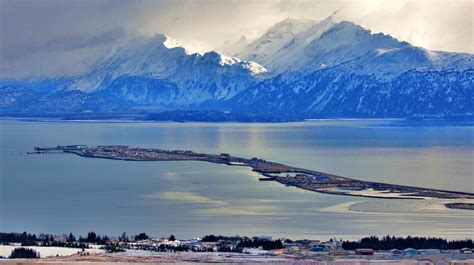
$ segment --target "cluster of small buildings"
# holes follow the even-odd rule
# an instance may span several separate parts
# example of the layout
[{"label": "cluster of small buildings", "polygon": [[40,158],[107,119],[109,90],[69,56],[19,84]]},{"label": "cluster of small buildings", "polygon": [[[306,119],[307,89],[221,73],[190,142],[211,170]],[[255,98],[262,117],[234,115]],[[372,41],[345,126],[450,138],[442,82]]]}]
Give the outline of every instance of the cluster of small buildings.
[{"label": "cluster of small buildings", "polygon": [[158,238],[156,239],[148,239],[129,242],[125,242],[113,240],[109,241],[109,244],[128,249],[134,249],[155,250],[161,248],[173,249],[183,247],[192,251],[202,251],[217,252],[217,246],[211,242],[202,242],[199,238],[184,240],[170,240],[167,238]]},{"label": "cluster of small buildings", "polygon": [[52,246],[70,248],[100,249],[107,253],[124,252],[138,253],[142,251],[159,252],[221,252],[225,255],[238,257],[277,258],[313,258],[329,260],[339,257],[354,259],[365,257],[369,259],[420,259],[446,257],[461,259],[473,259],[473,249],[467,248],[449,250],[429,249],[416,249],[412,248],[385,250],[376,250],[368,248],[362,248],[351,250],[344,249],[348,242],[343,243],[341,240],[331,239],[327,241],[313,240],[293,240],[282,238],[274,240],[271,236],[260,236],[251,238],[236,236],[206,236],[202,238],[184,239],[177,239],[173,236],[166,238],[150,238],[143,233],[135,236],[135,240],[130,240],[128,236],[123,235],[117,239],[110,239],[104,235],[101,240],[99,236],[95,237],[95,233],[91,232],[87,237],[76,240],[72,234],[59,236],[46,235],[42,234],[38,236],[26,234],[4,234],[2,244],[13,246]]},{"label": "cluster of small buildings", "polygon": [[[150,238],[149,239],[126,242],[115,240],[110,240],[107,244],[128,249],[154,250],[163,249],[171,251],[176,251],[176,249],[185,249],[189,251],[204,252],[228,252],[237,251],[238,245],[243,238],[236,236],[233,237],[229,237],[225,239],[221,239],[211,242],[204,241],[200,238],[187,239],[183,240],[177,239],[171,240],[168,238],[158,238],[154,239]],[[249,252],[261,254],[269,254],[269,252],[256,248],[244,248],[242,252]],[[258,240],[265,241],[263,240],[270,241],[273,239],[268,236],[257,237]]]},{"label": "cluster of small buildings", "polygon": [[120,160],[155,161],[178,160],[200,160],[218,163],[225,163],[231,165],[245,165],[245,159],[237,158],[233,158],[230,154],[222,153],[218,155],[198,153],[188,150],[166,150],[150,148],[132,148],[126,145],[99,145],[95,146],[77,145],[61,145],[51,148],[35,147],[35,153],[51,153],[58,151],[69,153],[74,153],[82,156],[91,157],[116,159]]},{"label": "cluster of small buildings", "polygon": [[270,176],[281,178],[284,178],[287,185],[301,185],[301,186],[318,184],[325,183],[332,180],[328,177],[323,175],[313,174],[294,172],[282,172],[284,173],[274,174],[270,174]]},{"label": "cluster of small buildings", "polygon": [[[238,248],[239,242],[243,239],[239,236],[235,236],[224,239],[220,239],[214,242],[206,242],[199,238],[184,240],[170,240],[167,238],[151,239],[129,242],[110,241],[110,243],[122,248],[131,249],[153,250],[178,251],[215,252],[239,252],[249,255],[290,255],[310,257],[311,256],[355,256],[382,255],[396,257],[403,257],[419,255],[426,255],[446,253],[459,253],[472,254],[473,249],[464,248],[460,250],[443,251],[436,249],[419,249],[407,248],[402,250],[394,249],[387,251],[378,251],[368,248],[352,250],[344,250],[342,246],[342,241],[332,239],[328,241],[312,240],[299,240],[295,241],[280,239],[282,243],[282,248],[266,250],[261,247],[257,248],[251,247]],[[272,237],[268,236],[261,236],[253,238],[262,241],[272,241]]]},{"label": "cluster of small buildings", "polygon": [[200,158],[199,154],[189,151],[178,150],[174,151],[167,151],[158,149],[140,148],[130,148],[129,146],[105,145],[101,145],[89,147],[80,145],[74,145],[72,146],[58,146],[57,148],[61,150],[74,152],[84,156],[130,160],[141,160],[139,161],[148,160],[195,160]]}]

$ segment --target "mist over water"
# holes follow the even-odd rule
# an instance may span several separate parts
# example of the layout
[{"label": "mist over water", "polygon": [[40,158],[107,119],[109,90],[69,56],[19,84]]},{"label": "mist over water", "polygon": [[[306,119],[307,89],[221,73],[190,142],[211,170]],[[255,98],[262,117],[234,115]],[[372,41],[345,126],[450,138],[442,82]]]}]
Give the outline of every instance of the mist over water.
[{"label": "mist over water", "polygon": [[474,212],[445,209],[436,201],[386,200],[329,195],[310,192],[272,182],[258,182],[258,175],[247,168],[232,167],[201,162],[134,162],[83,158],[72,155],[25,155],[36,146],[53,146],[65,144],[117,144],[168,149],[182,149],[211,153],[229,153],[236,156],[261,158],[290,165],[366,180],[442,189],[474,192],[473,169],[474,123],[414,122],[391,120],[328,120],[281,124],[88,122],[25,121],[1,120],[0,127],[0,230],[5,232],[68,233],[84,234],[89,231],[115,236],[125,231],[129,234],[144,232],[156,236],[194,237],[209,234],[269,235],[294,238],[328,238],[333,237],[349,239],[370,235],[420,235],[462,238],[474,236]]}]

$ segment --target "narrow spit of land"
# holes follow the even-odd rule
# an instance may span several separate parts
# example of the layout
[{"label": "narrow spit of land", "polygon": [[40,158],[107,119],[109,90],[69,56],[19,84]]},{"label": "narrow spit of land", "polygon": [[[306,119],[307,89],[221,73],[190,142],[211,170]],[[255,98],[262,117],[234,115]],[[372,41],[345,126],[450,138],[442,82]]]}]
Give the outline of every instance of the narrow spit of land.
[{"label": "narrow spit of land", "polygon": [[[201,161],[232,166],[245,166],[262,175],[261,181],[276,181],[287,186],[292,186],[311,191],[328,194],[390,199],[424,199],[428,198],[451,199],[474,199],[474,193],[459,192],[399,185],[358,180],[317,171],[289,166],[256,158],[251,159],[236,157],[223,153],[218,155],[214,154],[197,153],[192,151],[178,150],[168,150],[145,148],[134,148],[127,146],[104,145],[96,146],[74,145],[52,147],[35,147],[35,151],[27,154],[70,153],[84,157],[132,161]],[[446,207],[458,209],[474,209],[473,204],[467,203],[447,203]]]}]

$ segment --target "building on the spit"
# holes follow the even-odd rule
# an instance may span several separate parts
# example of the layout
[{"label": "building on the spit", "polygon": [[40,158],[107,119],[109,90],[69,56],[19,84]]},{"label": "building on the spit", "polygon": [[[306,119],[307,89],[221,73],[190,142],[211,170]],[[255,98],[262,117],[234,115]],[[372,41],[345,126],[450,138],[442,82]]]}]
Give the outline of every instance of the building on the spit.
[{"label": "building on the spit", "polygon": [[372,249],[366,248],[362,248],[364,249],[356,249],[356,254],[363,255],[372,255],[374,254],[374,250]]}]

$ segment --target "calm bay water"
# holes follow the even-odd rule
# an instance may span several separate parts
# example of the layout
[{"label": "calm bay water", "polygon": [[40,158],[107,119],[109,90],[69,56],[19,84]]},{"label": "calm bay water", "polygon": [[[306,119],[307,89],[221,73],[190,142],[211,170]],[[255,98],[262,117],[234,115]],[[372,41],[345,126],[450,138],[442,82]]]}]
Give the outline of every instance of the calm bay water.
[{"label": "calm bay water", "polygon": [[470,211],[444,209],[438,201],[387,200],[326,195],[301,190],[272,182],[258,182],[258,175],[247,169],[197,162],[129,162],[82,158],[74,155],[25,155],[36,146],[54,146],[62,144],[117,144],[168,149],[183,149],[211,153],[224,152],[243,157],[258,157],[295,166],[362,179],[425,187],[474,192],[473,143],[474,123],[411,122],[387,120],[311,121],[300,123],[275,124],[154,123],[25,121],[1,120],[0,127],[0,230],[58,234],[71,232],[82,234],[92,230],[101,234],[118,235],[124,231],[130,234],[142,232],[157,236],[176,235],[181,238],[212,234],[269,235],[296,238],[357,238],[369,235],[427,235],[454,238],[474,237],[474,214]]}]

